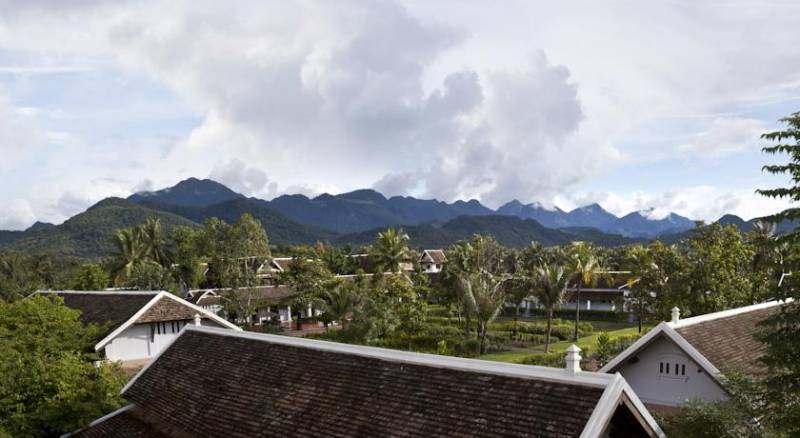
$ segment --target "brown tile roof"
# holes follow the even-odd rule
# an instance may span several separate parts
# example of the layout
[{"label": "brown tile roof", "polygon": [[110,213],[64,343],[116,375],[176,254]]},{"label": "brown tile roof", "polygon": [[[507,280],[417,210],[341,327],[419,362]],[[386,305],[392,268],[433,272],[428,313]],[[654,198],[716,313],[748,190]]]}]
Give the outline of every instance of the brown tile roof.
[{"label": "brown tile roof", "polygon": [[756,376],[764,375],[766,368],[758,359],[765,353],[765,346],[754,338],[760,329],[758,323],[776,312],[780,311],[781,305],[774,306],[682,326],[678,326],[674,329],[717,368],[723,372],[733,370]]},{"label": "brown tile roof", "polygon": [[105,334],[110,333],[129,319],[156,296],[157,292],[75,292],[71,291],[63,292],[47,292],[43,291],[35,294],[40,295],[56,295],[62,298],[66,306],[81,312],[81,321],[85,324],[95,324],[101,326],[107,324]]},{"label": "brown tile roof", "polygon": [[213,295],[206,295],[198,300],[195,304],[199,306],[217,305],[221,303],[221,299],[219,296]]},{"label": "brown tile roof", "polygon": [[[397,360],[340,350],[346,347],[305,340],[277,340],[283,337],[247,334],[226,336],[217,331],[192,327],[135,379],[123,393],[124,397],[138,406],[148,420],[182,430],[188,436],[225,436],[229,437],[282,436],[526,436],[559,437],[580,435],[605,389],[604,385],[579,383],[563,378],[538,378],[532,375],[516,375],[490,371],[424,364],[419,362]],[[512,365],[467,361],[480,367]],[[392,352],[403,357],[429,356]],[[551,370],[552,376],[562,376],[562,370]],[[356,351],[377,350],[350,346]],[[599,375],[610,382],[611,375]]]},{"label": "brown tile roof", "polygon": [[198,314],[205,319],[209,316],[199,312],[195,309],[183,303],[165,297],[160,299],[142,314],[135,322],[138,323],[146,323],[160,321],[191,320]]},{"label": "brown tile roof", "polygon": [[282,271],[284,271],[288,270],[289,266],[292,262],[294,258],[273,258],[273,264],[277,265]]},{"label": "brown tile roof", "polygon": [[[290,286],[284,285],[279,285],[275,286],[258,286],[250,288],[230,289],[215,289],[216,292],[223,300],[226,295],[233,294],[244,295],[249,293],[253,293],[253,299],[257,300],[259,305],[275,305],[287,303],[297,293]],[[206,302],[204,298],[203,304],[208,304],[213,301]]]},{"label": "brown tile roof", "polygon": [[93,425],[69,435],[70,437],[79,438],[168,438],[169,436],[160,432],[154,427],[139,419],[135,409],[131,409],[116,414],[102,421],[98,421]]},{"label": "brown tile roof", "polygon": [[446,259],[444,251],[440,249],[434,249],[432,250],[425,250],[423,253],[423,257],[426,253],[430,257],[431,261],[436,264],[441,264],[447,261]]}]

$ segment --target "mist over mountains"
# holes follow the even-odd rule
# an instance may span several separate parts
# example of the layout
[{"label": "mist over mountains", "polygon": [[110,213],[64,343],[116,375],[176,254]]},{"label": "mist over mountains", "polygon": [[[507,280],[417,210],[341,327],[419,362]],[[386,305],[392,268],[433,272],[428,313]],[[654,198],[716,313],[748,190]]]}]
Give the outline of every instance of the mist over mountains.
[{"label": "mist over mountains", "polygon": [[[338,233],[351,233],[393,225],[418,225],[431,222],[445,222],[461,216],[513,216],[524,219],[532,219],[545,227],[554,229],[576,227],[595,228],[606,233],[618,234],[628,237],[653,237],[661,234],[684,231],[694,227],[694,222],[687,218],[674,214],[658,220],[650,219],[638,212],[631,213],[621,218],[609,213],[596,203],[567,212],[557,208],[549,209],[535,203],[525,205],[516,200],[510,201],[496,210],[491,209],[474,200],[450,203],[434,200],[427,200],[398,196],[388,198],[375,190],[363,189],[337,195],[324,194],[311,198],[301,195],[284,195],[268,201],[249,198],[254,204],[270,208],[295,221]],[[153,204],[204,207],[245,197],[212,180],[201,180],[190,178],[173,187],[153,192],[138,193],[128,198],[132,202]]]},{"label": "mist over mountains", "polygon": [[[513,200],[494,210],[475,200],[447,202],[403,196],[386,197],[375,190],[365,189],[336,195],[324,194],[312,198],[302,195],[283,195],[270,201],[244,196],[217,182],[207,179],[189,178],[171,187],[155,191],[137,193],[125,199],[109,197],[59,225],[38,223],[24,231],[0,231],[0,250],[16,250],[30,252],[47,252],[91,258],[106,255],[111,251],[110,237],[115,229],[135,224],[153,216],[160,218],[168,230],[177,225],[198,226],[208,218],[216,217],[231,223],[247,212],[260,221],[274,244],[307,244],[323,241],[339,245],[361,246],[372,242],[379,231],[390,226],[402,226],[409,235],[413,247],[442,247],[477,233],[491,234],[502,243],[511,246],[523,246],[535,240],[547,245],[556,245],[578,240],[590,241],[600,245],[613,246],[658,239],[672,242],[686,237],[696,225],[692,220],[673,213],[661,219],[653,219],[638,211],[618,218],[595,203],[566,212],[558,208],[546,208],[537,203],[526,204]],[[735,225],[744,231],[751,229],[753,221],[745,221],[734,215],[725,215],[719,222]]]}]

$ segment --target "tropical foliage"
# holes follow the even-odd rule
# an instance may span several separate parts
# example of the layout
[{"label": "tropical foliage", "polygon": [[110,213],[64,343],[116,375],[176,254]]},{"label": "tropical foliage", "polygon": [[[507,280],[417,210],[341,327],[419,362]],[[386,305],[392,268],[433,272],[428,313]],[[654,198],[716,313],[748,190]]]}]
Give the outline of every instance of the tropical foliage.
[{"label": "tropical foliage", "polygon": [[96,329],[83,327],[78,312],[65,307],[59,298],[40,297],[6,303],[0,299],[0,436],[54,436],[73,431],[94,419],[120,406],[122,401],[118,395],[125,378],[120,369],[107,365],[98,367],[92,366],[93,351],[91,347],[96,339]]}]

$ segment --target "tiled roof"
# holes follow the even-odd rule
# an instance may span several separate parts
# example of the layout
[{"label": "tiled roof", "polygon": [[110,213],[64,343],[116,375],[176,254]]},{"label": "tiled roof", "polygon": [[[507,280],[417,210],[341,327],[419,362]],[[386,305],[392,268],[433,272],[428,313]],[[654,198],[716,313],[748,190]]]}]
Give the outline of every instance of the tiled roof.
[{"label": "tiled roof", "polygon": [[738,314],[678,326],[674,329],[718,369],[724,372],[728,370],[734,370],[754,376],[764,375],[766,368],[758,359],[765,353],[765,345],[754,338],[761,328],[757,325],[769,316],[780,310],[781,306],[772,306]]},{"label": "tiled roof", "polygon": [[446,259],[444,251],[440,249],[434,249],[432,250],[424,250],[423,257],[426,253],[432,262],[436,264],[440,264],[445,263]]},{"label": "tiled roof", "polygon": [[184,303],[166,298],[160,298],[157,302],[144,312],[135,322],[138,323],[147,323],[161,321],[190,320],[198,314],[203,318],[207,319],[208,315],[199,312],[194,308],[188,306]]},{"label": "tiled roof", "polygon": [[37,292],[37,295],[57,295],[63,299],[66,306],[81,312],[80,320],[85,324],[95,324],[101,326],[107,324],[105,334],[111,332],[128,320],[154,298],[158,292],[93,292],[87,291],[47,292]]},{"label": "tiled roof", "polygon": [[[128,385],[122,395],[138,407],[147,421],[181,431],[187,436],[251,437],[256,436],[530,436],[553,437],[578,436],[584,430],[607,387],[617,376],[588,373],[580,379],[567,377],[564,370],[547,370],[548,377],[538,376],[535,371],[543,368],[397,352],[370,355],[363,352],[384,350],[273,336],[244,333],[229,336],[213,329],[189,327],[178,339]],[[460,365],[455,367],[444,365],[452,362]],[[496,367],[503,372],[487,371]]]},{"label": "tiled roof", "polygon": [[154,427],[139,419],[135,411],[130,409],[115,414],[96,422],[91,426],[70,435],[70,437],[79,438],[168,438],[169,436],[160,432]]},{"label": "tiled roof", "polygon": [[290,264],[292,263],[293,259],[293,258],[288,257],[290,258],[273,258],[273,264],[277,265],[281,270],[281,271],[285,271],[288,270]]},{"label": "tiled roof", "polygon": [[[216,303],[232,294],[244,296],[247,294],[252,294],[251,298],[255,300],[257,305],[273,305],[284,304],[292,298],[296,293],[294,289],[287,285],[278,285],[274,286],[258,286],[249,288],[229,289],[214,289],[219,298]],[[208,296],[207,296],[198,305],[215,303]]]}]

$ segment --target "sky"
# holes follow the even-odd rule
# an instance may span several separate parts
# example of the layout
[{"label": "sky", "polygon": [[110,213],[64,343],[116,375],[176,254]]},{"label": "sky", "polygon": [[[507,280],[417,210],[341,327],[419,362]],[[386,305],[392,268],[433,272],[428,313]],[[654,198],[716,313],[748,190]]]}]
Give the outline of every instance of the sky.
[{"label": "sky", "polygon": [[373,188],[387,195],[408,195],[449,201],[474,198],[493,208],[513,199],[569,209],[595,202],[619,216],[637,210],[659,218],[671,212],[710,222],[729,212],[749,219],[784,209],[787,203],[756,196],[755,189],[787,185],[786,178],[763,174],[760,166],[781,159],[762,155],[760,133],[780,128],[779,119],[800,109],[800,3],[792,1],[638,1],[502,2],[425,0],[295,1],[142,1],[48,0],[0,1],[0,229],[24,229],[38,220],[58,223],[106,197],[168,187],[188,177],[211,178],[247,195],[270,199],[285,193],[321,194]]}]

